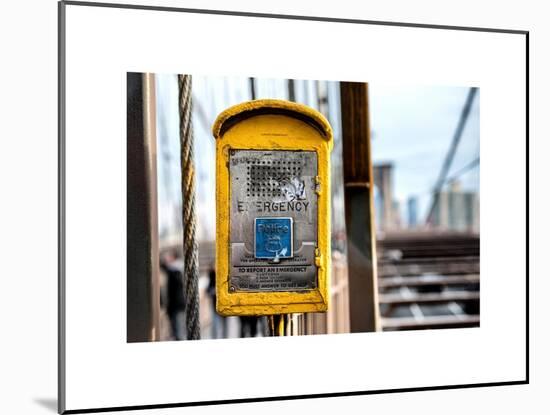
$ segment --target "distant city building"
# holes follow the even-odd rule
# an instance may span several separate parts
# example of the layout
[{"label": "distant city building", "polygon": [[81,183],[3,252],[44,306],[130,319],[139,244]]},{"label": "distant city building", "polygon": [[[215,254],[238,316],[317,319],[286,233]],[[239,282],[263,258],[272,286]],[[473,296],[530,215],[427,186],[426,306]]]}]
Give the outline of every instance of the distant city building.
[{"label": "distant city building", "polygon": [[460,183],[455,181],[451,183],[449,190],[439,192],[436,196],[436,203],[433,216],[433,226],[450,230],[461,231],[479,232],[479,193],[470,191],[462,191],[460,187]]},{"label": "distant city building", "polygon": [[417,197],[413,196],[412,196],[408,198],[407,202],[408,226],[411,228],[416,227],[418,224],[418,201]]},{"label": "distant city building", "polygon": [[402,224],[401,221],[400,202],[397,200],[393,200],[392,203],[392,220],[391,227],[396,229],[401,228]]},{"label": "distant city building", "polygon": [[375,224],[376,228],[378,231],[382,230],[383,214],[383,201],[382,197],[381,192],[377,185],[375,185],[373,190],[374,196],[374,208]]},{"label": "distant city building", "polygon": [[373,172],[375,188],[378,190],[378,200],[376,206],[377,211],[376,215],[377,223],[377,228],[381,230],[388,230],[396,227],[394,200],[393,199],[393,163],[381,163],[373,165]]}]

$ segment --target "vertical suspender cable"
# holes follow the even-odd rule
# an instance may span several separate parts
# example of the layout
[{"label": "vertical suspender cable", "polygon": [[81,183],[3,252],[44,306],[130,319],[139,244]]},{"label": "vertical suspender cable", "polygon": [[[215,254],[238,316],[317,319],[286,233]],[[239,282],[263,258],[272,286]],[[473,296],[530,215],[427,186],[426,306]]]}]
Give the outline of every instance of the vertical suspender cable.
[{"label": "vertical suspender cable", "polygon": [[180,128],[182,182],[183,240],[183,251],[186,309],[187,340],[200,339],[198,280],[199,274],[198,265],[198,246],[196,240],[195,186],[195,172],[193,160],[193,135],[191,119],[191,110],[192,106],[191,95],[191,75],[178,75],[179,97]]},{"label": "vertical suspender cable", "polygon": [[478,88],[472,86],[469,90],[466,100],[461,113],[459,121],[454,133],[450,146],[448,150],[442,167],[432,193],[432,199],[426,220],[427,225],[432,223],[436,208],[439,202],[439,195],[446,182],[447,176],[455,155],[459,143],[471,110],[472,104]]}]

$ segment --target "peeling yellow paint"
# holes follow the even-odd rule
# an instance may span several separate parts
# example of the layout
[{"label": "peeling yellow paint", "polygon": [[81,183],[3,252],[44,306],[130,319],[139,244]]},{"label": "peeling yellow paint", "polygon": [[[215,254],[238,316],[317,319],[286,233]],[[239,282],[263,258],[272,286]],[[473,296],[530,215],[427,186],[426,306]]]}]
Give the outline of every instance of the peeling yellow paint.
[{"label": "peeling yellow paint", "polygon": [[[216,270],[217,310],[221,315],[269,315],[286,313],[321,312],[328,310],[328,290],[330,285],[330,154],[333,144],[332,129],[324,116],[315,110],[303,105],[281,100],[256,100],[243,103],[230,108],[221,113],[216,120],[212,129],[216,142]],[[230,149],[268,150],[272,149],[316,151],[318,159],[318,246],[316,253],[315,262],[318,268],[318,288],[306,291],[266,292],[229,292],[228,285],[230,254],[229,239],[230,219],[230,200],[229,153]]]}]

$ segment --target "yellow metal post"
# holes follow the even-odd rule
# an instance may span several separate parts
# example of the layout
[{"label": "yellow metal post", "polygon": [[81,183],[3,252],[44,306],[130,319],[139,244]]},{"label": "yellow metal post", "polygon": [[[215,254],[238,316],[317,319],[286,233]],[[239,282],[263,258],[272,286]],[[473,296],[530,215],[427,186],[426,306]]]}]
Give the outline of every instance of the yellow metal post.
[{"label": "yellow metal post", "polygon": [[281,336],[293,336],[294,332],[292,325],[292,314],[280,314],[268,316],[269,328],[269,332],[270,336],[278,337]]}]

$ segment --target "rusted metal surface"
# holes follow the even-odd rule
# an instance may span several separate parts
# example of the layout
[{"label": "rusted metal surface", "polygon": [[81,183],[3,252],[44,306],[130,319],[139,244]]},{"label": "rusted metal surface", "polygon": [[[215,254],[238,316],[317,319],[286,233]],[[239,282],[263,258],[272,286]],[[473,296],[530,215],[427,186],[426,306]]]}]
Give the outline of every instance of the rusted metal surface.
[{"label": "rusted metal surface", "polygon": [[370,144],[370,129],[368,111],[368,88],[366,83],[358,83],[343,82],[340,84],[341,96],[342,132],[343,143],[345,200],[346,223],[347,233],[350,316],[350,332],[364,332],[375,331],[379,329],[378,293],[377,284],[377,270],[373,199],[373,177]]},{"label": "rusted metal surface", "polygon": [[157,209],[156,136],[155,91],[154,74],[127,73],[128,95],[127,124],[127,342],[141,342],[159,340],[159,331],[160,299],[158,278],[159,272],[159,261]]}]

